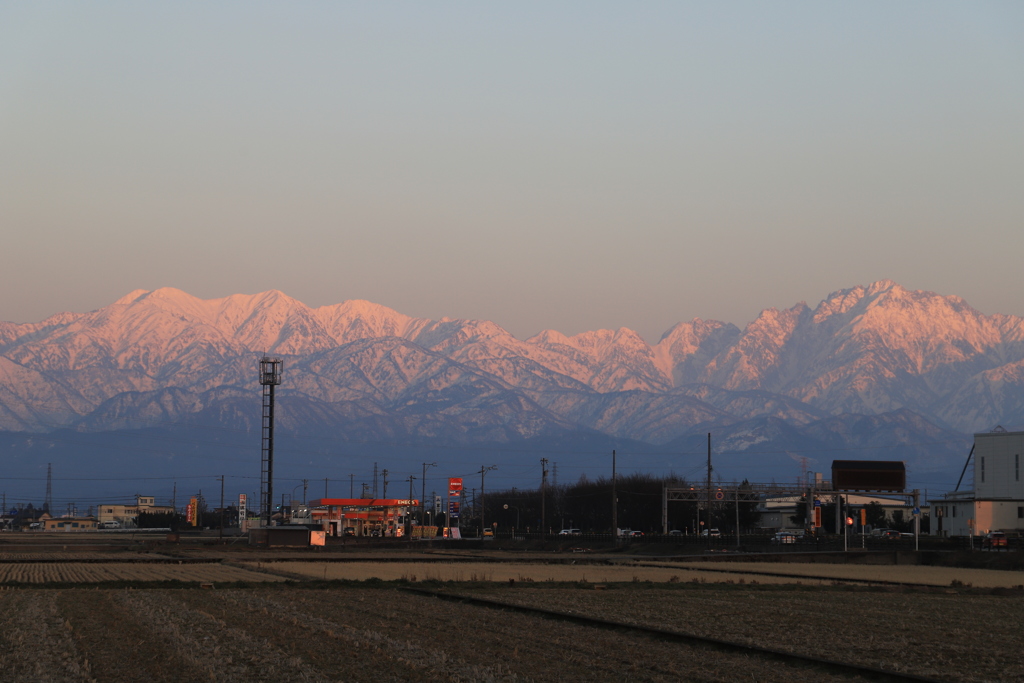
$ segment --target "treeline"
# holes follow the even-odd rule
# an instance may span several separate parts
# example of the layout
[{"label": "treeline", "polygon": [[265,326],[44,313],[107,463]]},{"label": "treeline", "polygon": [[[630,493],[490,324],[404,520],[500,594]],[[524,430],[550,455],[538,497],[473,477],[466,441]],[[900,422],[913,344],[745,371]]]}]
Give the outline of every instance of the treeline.
[{"label": "treeline", "polygon": [[[536,532],[544,529],[556,534],[560,529],[575,528],[585,533],[610,533],[612,528],[612,481],[603,477],[593,481],[584,478],[574,484],[547,487],[543,498],[539,489],[528,490],[516,489],[487,492],[481,510],[481,501],[469,501],[460,523],[465,527],[479,526],[482,511],[484,524],[491,529],[496,522],[500,531],[507,531],[514,527],[525,532]],[[692,484],[677,478],[665,478],[644,474],[635,474],[617,478],[616,487],[618,528],[652,532],[662,531],[663,487],[702,487],[699,483]],[[707,524],[707,513],[695,502],[673,502],[668,504],[668,529],[695,534]],[[712,504],[710,527],[733,532],[736,527],[736,507],[733,502]],[[755,528],[758,517],[755,503],[740,503],[739,516],[740,527],[745,530]],[[545,521],[542,528],[542,514]]]}]

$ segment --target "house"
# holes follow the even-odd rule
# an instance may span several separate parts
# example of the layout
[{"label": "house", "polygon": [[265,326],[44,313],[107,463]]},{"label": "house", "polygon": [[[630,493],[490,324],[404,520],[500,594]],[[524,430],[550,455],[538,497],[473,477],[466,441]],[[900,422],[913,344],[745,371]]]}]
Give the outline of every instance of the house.
[{"label": "house", "polygon": [[43,531],[70,532],[75,532],[92,530],[96,530],[97,526],[96,519],[89,517],[62,517],[60,518],[48,518],[41,521]]},{"label": "house", "polygon": [[1024,481],[1021,470],[1024,451],[1024,431],[1010,432],[998,426],[993,432],[975,434],[972,451],[973,465],[973,489],[946,493],[942,498],[930,500],[932,511],[932,533],[943,536],[982,535],[994,530],[1024,530]]},{"label": "house", "polygon": [[159,514],[174,513],[174,508],[170,506],[160,506],[155,504],[155,496],[136,496],[136,501],[135,505],[111,504],[102,504],[98,506],[96,521],[100,523],[107,522],[119,522],[122,526],[129,527],[135,526],[140,512]]}]

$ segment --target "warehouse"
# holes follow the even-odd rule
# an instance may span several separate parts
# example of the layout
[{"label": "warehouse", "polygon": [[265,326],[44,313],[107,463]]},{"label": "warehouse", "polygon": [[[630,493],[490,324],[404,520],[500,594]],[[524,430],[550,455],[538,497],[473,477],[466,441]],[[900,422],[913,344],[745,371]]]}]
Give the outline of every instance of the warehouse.
[{"label": "warehouse", "polygon": [[975,434],[968,466],[973,460],[973,488],[966,490],[957,490],[931,501],[933,512],[933,533],[944,536],[982,535],[995,530],[1024,530],[1024,481],[1021,476],[1021,456],[1024,452],[1024,432],[1009,432],[998,426],[993,432]]}]

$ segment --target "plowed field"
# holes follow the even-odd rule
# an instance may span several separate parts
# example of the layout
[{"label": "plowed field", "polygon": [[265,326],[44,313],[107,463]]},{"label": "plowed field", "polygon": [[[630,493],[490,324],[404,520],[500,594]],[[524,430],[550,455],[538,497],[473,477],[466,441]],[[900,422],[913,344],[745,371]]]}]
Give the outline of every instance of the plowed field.
[{"label": "plowed field", "polygon": [[[405,562],[310,562],[284,561],[248,565],[271,571],[314,579],[331,580],[361,580],[376,578],[383,580],[496,582],[507,583],[510,579],[519,582],[583,582],[600,583],[645,581],[658,582],[696,581],[733,583],[742,580],[744,576],[685,568],[595,564],[495,563],[477,562]],[[745,579],[759,583],[786,583],[821,584],[830,582],[803,578],[791,579],[752,574]]]},{"label": "plowed field", "polygon": [[0,583],[95,583],[111,581],[169,581],[173,580],[191,582],[282,581],[283,577],[232,566],[214,563],[208,564],[126,563],[81,563],[71,561],[62,563],[0,563]]},{"label": "plowed field", "polygon": [[726,562],[710,564],[706,562],[674,563],[650,563],[699,573],[712,568],[721,572],[741,573],[749,579],[750,576],[788,574],[796,577],[807,576],[851,579],[946,586],[959,584],[990,588],[1024,586],[1024,572],[969,568],[937,567],[913,565],[892,566],[888,565],[818,564],[796,563]]},{"label": "plowed field", "polygon": [[[166,590],[25,589],[0,591],[0,681],[283,681],[635,681],[854,681],[859,679],[733,654],[655,640],[634,633],[610,631],[522,614],[438,600],[389,588],[341,587],[318,589],[267,585],[256,589]],[[733,639],[760,642],[828,658],[901,669],[950,681],[1016,681],[1024,677],[1017,639],[1024,624],[1024,599],[1012,597],[858,592],[834,589],[684,585],[663,588],[640,584],[600,591],[550,587],[473,590],[496,598]]]}]

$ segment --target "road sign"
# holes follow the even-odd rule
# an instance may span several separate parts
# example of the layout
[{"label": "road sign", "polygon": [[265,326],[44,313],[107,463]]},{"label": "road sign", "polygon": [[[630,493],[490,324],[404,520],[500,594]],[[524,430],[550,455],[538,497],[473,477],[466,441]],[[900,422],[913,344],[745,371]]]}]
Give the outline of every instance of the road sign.
[{"label": "road sign", "polygon": [[719,491],[715,492],[714,497],[717,500],[723,500],[725,495],[723,491]]},{"label": "road sign", "polygon": [[815,499],[814,502],[814,507],[816,508],[820,508],[821,506],[821,501],[817,499]]},{"label": "road sign", "polygon": [[920,515],[921,513],[921,511],[919,507],[915,507],[914,509],[913,507],[913,515]]}]

